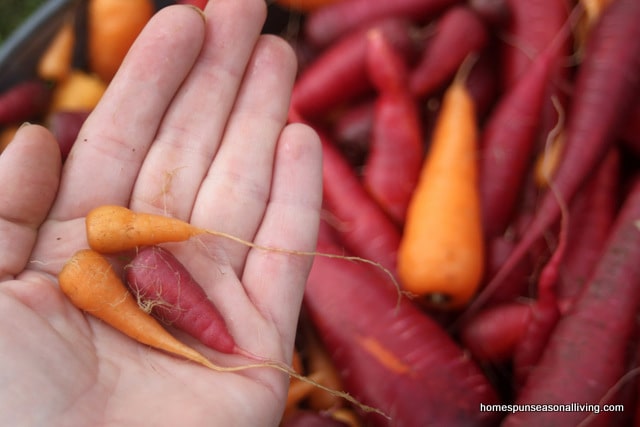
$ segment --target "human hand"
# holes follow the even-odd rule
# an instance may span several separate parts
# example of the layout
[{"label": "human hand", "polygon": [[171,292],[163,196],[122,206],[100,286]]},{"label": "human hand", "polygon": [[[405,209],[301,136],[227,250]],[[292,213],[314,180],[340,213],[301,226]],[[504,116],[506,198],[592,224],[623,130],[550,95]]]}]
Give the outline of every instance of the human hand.
[{"label": "human hand", "polygon": [[[143,31],[101,101],[83,126],[74,148],[62,169],[56,142],[47,130],[37,125],[23,126],[0,158],[0,309],[4,319],[0,324],[0,424],[64,426],[113,425],[251,426],[279,424],[289,381],[284,373],[267,367],[232,373],[219,373],[139,344],[71,305],[59,290],[56,277],[66,260],[77,250],[87,246],[83,218],[91,208],[105,204],[119,204],[135,210],[174,216],[205,228],[223,231],[264,246],[312,251],[315,247],[321,197],[321,153],[316,133],[302,124],[285,125],[290,92],[297,68],[291,47],[278,38],[259,34],[266,12],[264,0],[210,0],[205,21],[192,7],[174,6],[161,10]],[[172,252],[184,263],[222,313],[239,346],[262,357],[290,362],[300,305],[311,258],[251,249],[230,241],[205,239],[170,245]],[[247,360],[219,354],[188,341],[218,364],[245,364]]]}]

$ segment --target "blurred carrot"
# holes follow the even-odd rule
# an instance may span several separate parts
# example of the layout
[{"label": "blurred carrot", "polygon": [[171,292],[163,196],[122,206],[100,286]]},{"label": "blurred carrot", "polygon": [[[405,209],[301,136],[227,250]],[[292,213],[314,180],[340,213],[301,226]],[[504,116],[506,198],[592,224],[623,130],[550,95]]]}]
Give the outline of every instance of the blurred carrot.
[{"label": "blurred carrot", "polygon": [[484,246],[481,221],[477,163],[476,155],[478,140],[475,108],[471,97],[460,74],[448,89],[444,97],[429,151],[418,183],[408,209],[405,227],[398,254],[398,273],[404,290],[422,296],[429,296],[432,301],[444,307],[457,308],[464,306],[475,293],[480,283],[484,268]]},{"label": "blurred carrot", "polygon": [[314,10],[318,9],[329,4],[335,3],[342,0],[275,0],[275,3],[280,6],[299,11],[306,12],[310,12]]},{"label": "blurred carrot", "polygon": [[112,79],[133,42],[154,13],[154,3],[150,0],[90,0],[88,4],[88,54],[89,68],[107,83]]},{"label": "blurred carrot", "polygon": [[72,66],[72,60],[75,41],[75,35],[74,24],[72,20],[67,20],[62,25],[39,61],[37,65],[37,73],[39,77],[43,79],[57,82],[63,80],[70,73]]},{"label": "blurred carrot", "polygon": [[104,81],[96,75],[89,74],[80,70],[72,70],[68,76],[56,86],[53,92],[51,104],[49,108],[51,112],[58,111],[83,111],[92,110],[98,103],[106,89],[106,85]]}]

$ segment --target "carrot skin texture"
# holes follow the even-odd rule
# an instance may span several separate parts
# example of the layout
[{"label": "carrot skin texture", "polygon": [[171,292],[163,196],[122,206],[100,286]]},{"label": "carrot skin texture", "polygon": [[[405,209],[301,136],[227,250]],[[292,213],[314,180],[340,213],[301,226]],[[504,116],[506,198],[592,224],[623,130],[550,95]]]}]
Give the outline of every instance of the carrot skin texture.
[{"label": "carrot skin texture", "polygon": [[[567,118],[566,137],[561,162],[552,179],[556,192],[546,191],[532,222],[511,255],[505,262],[501,270],[490,280],[476,300],[474,309],[483,304],[486,296],[500,286],[510,271],[549,227],[557,221],[560,215],[560,208],[557,202],[558,195],[567,204],[571,204],[571,199],[615,142],[617,133],[625,119],[625,114],[631,107],[638,89],[640,68],[640,23],[640,2],[633,0],[617,0],[606,9],[592,31],[583,61],[577,73],[575,91]],[[603,110],[602,105],[609,106]]]},{"label": "carrot skin texture", "polygon": [[[361,401],[377,406],[393,418],[388,420],[374,414],[364,414],[365,419],[374,426],[414,427],[429,425],[494,425],[495,414],[478,412],[479,403],[497,403],[497,397],[492,387],[473,361],[455,344],[444,330],[404,297],[398,305],[397,291],[383,278],[364,265],[343,260],[315,257],[303,300],[312,320],[343,378],[345,389]],[[318,251],[340,253],[340,247],[321,234]],[[376,378],[376,386],[372,387],[371,380]]]},{"label": "carrot skin texture", "polygon": [[390,217],[399,225],[404,224],[407,208],[420,173],[424,155],[422,129],[417,101],[408,90],[408,66],[381,33],[372,31],[369,35],[369,46],[367,60],[369,75],[378,92],[378,98],[375,105],[373,127],[369,153],[364,166],[364,186]]},{"label": "carrot skin texture", "polygon": [[294,86],[291,98],[291,106],[297,113],[306,118],[311,118],[323,115],[332,109],[369,92],[372,88],[367,76],[366,61],[367,43],[367,34],[369,30],[376,28],[383,33],[397,50],[410,57],[414,48],[414,43],[410,37],[411,26],[407,21],[396,18],[389,18],[373,24],[369,27],[349,33],[332,45],[323,50],[320,55],[301,72]]},{"label": "carrot skin texture", "polygon": [[352,30],[368,25],[380,19],[390,16],[394,16],[419,22],[424,21],[450,6],[456,4],[459,0],[404,0],[371,2],[370,0],[343,0],[313,12],[308,16],[303,30],[306,38],[312,43],[318,46],[325,46]]},{"label": "carrot skin texture", "polygon": [[326,135],[320,133],[322,143],[323,161],[323,190],[324,204],[331,216],[338,224],[337,228],[341,239],[347,249],[356,255],[379,263],[390,271],[396,273],[397,253],[401,238],[399,229],[384,212],[367,192],[349,164]]},{"label": "carrot skin texture", "polygon": [[[537,366],[529,375],[528,379],[518,398],[518,403],[552,403],[573,402],[598,403],[625,372],[628,342],[635,330],[637,312],[640,307],[640,230],[637,225],[640,214],[640,180],[636,179],[616,219],[601,257],[588,283],[570,311],[559,321]],[[504,427],[536,425],[577,425],[587,414],[579,412],[558,412],[534,413],[520,412],[507,416]]]},{"label": "carrot skin texture", "polygon": [[87,249],[78,251],[65,265],[58,276],[60,288],[76,307],[98,318],[138,342],[175,355],[179,355],[195,362],[208,366],[208,360],[199,353],[179,341],[166,331],[159,322],[140,308],[136,300],[105,258],[100,253]]},{"label": "carrot skin texture", "polygon": [[235,353],[236,349],[235,341],[227,329],[224,319],[209,299],[200,285],[196,282],[188,271],[172,253],[165,249],[155,246],[142,248],[125,268],[127,284],[131,290],[144,305],[149,304],[153,315],[162,322],[187,333],[212,349],[229,354]]},{"label": "carrot skin texture", "polygon": [[518,342],[524,334],[532,311],[529,305],[513,302],[490,307],[480,312],[461,327],[460,338],[463,345],[473,356],[478,362],[496,364],[505,362],[511,359]]},{"label": "carrot skin texture", "polygon": [[188,223],[177,219],[160,215],[141,213],[136,213],[122,206],[106,205],[93,209],[86,217],[86,229],[88,242],[91,248],[99,253],[108,254],[126,251],[141,246],[152,246],[160,243],[185,241],[192,237],[204,232]]},{"label": "carrot skin texture", "polygon": [[32,79],[17,84],[11,87],[0,94],[0,125],[15,123],[19,123],[36,118],[41,114],[45,112],[51,98],[51,89],[43,81]]},{"label": "carrot skin texture", "polygon": [[509,224],[516,208],[526,174],[529,169],[545,100],[545,94],[555,57],[553,50],[549,49],[539,55],[521,78],[502,96],[493,110],[489,115],[488,120],[482,131],[480,170],[480,185],[483,225],[487,237],[494,237],[502,233]]},{"label": "carrot skin texture", "polygon": [[558,280],[557,291],[561,307],[565,311],[580,291],[588,279],[601,254],[602,249],[614,220],[619,202],[620,162],[620,156],[617,149],[612,149],[596,173],[576,196],[569,212],[570,216],[566,254],[564,258]]},{"label": "carrot skin texture", "polygon": [[469,8],[465,6],[456,6],[449,9],[438,19],[434,35],[422,53],[421,57],[412,71],[410,82],[411,91],[416,95],[422,97],[430,94],[452,78],[464,60],[472,53],[478,53],[487,45],[489,37],[486,27],[480,18]]}]

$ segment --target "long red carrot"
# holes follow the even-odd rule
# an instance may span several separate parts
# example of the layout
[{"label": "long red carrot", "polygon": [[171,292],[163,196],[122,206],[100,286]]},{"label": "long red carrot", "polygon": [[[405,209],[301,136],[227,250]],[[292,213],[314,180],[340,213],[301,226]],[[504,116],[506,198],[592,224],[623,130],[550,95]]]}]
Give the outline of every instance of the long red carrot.
[{"label": "long red carrot", "polygon": [[369,25],[383,18],[392,17],[407,19],[420,23],[436,15],[450,6],[458,2],[458,0],[409,0],[379,1],[373,2],[369,0],[342,0],[311,13],[307,18],[304,28],[304,34],[311,42],[319,46],[325,46],[339,38],[353,29]]},{"label": "long red carrot", "polygon": [[297,80],[292,93],[291,102],[292,109],[305,118],[319,116],[338,106],[342,105],[372,90],[371,84],[368,78],[366,69],[367,35],[368,31],[374,28],[378,28],[397,50],[407,55],[413,52],[414,43],[410,36],[412,27],[407,21],[396,18],[388,18],[359,30],[355,30],[327,48],[310,64],[302,71]]},{"label": "long red carrot", "polygon": [[[536,368],[532,370],[525,385],[517,399],[517,404],[553,404],[578,402],[584,404],[604,404],[603,398],[624,373],[628,342],[635,330],[637,313],[640,308],[640,230],[638,222],[640,215],[640,180],[636,179],[616,220],[601,258],[591,278],[570,312],[560,320]],[[576,425],[587,416],[588,412],[517,412],[507,417],[504,427],[532,425],[562,426]]]},{"label": "long red carrot", "polygon": [[[447,333],[428,316],[404,297],[398,305],[397,295],[379,276],[363,265],[338,259],[315,258],[306,289],[303,302],[342,376],[346,390],[365,403],[377,405],[392,417],[390,421],[371,414],[365,416],[371,426],[486,425],[495,425],[496,413],[478,411],[481,403],[496,403],[498,397],[487,379],[469,357],[458,347]],[[342,250],[326,233],[326,229],[320,233],[318,250],[332,252]]]},{"label": "long red carrot", "polygon": [[555,64],[559,42],[555,43],[537,57],[531,66],[519,80],[500,99],[490,115],[482,133],[480,175],[480,185],[483,221],[483,228],[487,237],[493,237],[503,232],[509,224],[518,202],[525,176],[531,164],[531,159],[540,123],[548,81]]},{"label": "long red carrot", "polygon": [[343,242],[350,252],[357,256],[376,261],[392,272],[396,271],[396,259],[401,236],[398,228],[371,197],[367,192],[349,164],[326,135],[320,133],[323,151],[323,194],[325,207],[330,215],[330,221],[334,222]]},{"label": "long red carrot", "polygon": [[381,32],[374,30],[369,33],[369,45],[367,61],[370,78],[378,92],[369,153],[364,166],[363,184],[372,196],[397,224],[404,224],[407,208],[418,180],[424,156],[424,147],[421,120],[416,98],[409,92],[408,81],[409,71],[406,62],[392,47]]},{"label": "long red carrot", "polygon": [[[471,309],[476,309],[483,304],[488,295],[496,290],[525,253],[559,217],[560,209],[557,200],[559,196],[567,205],[614,142],[617,133],[632,103],[640,81],[637,76],[640,71],[640,25],[640,2],[633,0],[617,0],[607,8],[593,30],[585,54],[584,60],[578,71],[575,92],[567,118],[566,137],[562,160],[553,178],[554,192],[547,191],[529,228],[503,267],[477,297]],[[602,105],[610,106],[603,110]]]}]

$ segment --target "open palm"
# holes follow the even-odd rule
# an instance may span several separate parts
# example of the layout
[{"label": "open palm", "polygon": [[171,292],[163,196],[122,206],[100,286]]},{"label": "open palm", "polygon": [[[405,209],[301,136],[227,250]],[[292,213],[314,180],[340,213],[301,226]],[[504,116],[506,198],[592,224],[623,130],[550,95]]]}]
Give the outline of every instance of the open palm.
[{"label": "open palm", "polygon": [[[241,426],[278,425],[289,381],[285,374],[265,367],[233,373],[220,373],[138,344],[91,316],[74,308],[59,291],[56,276],[64,263],[76,250],[87,247],[83,218],[92,207],[114,203],[140,211],[166,214],[267,246],[309,251],[315,247],[321,192],[321,154],[316,134],[305,125],[285,125],[291,87],[296,73],[295,57],[287,43],[273,36],[259,35],[266,14],[264,0],[216,0],[207,6],[205,21],[192,7],[174,6],[160,10],[141,34],[100,103],[87,120],[70,155],[61,171],[57,145],[50,133],[40,126],[24,126],[0,158],[0,373],[0,425],[121,426]],[[311,258],[253,249],[212,236],[167,246],[188,268],[220,310],[239,346],[263,357],[290,362],[303,287],[311,262]],[[237,365],[247,361],[216,353],[181,335],[176,335],[222,365]]]}]

